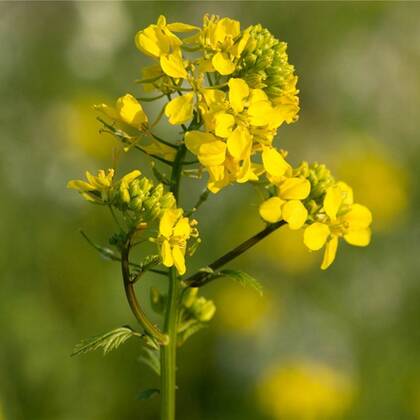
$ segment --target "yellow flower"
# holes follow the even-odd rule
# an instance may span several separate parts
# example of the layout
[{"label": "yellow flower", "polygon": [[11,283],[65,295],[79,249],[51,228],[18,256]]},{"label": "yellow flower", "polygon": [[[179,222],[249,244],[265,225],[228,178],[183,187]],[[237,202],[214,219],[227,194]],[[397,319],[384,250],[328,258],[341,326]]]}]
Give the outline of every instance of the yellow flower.
[{"label": "yellow flower", "polygon": [[167,116],[169,123],[173,125],[182,124],[188,121],[192,118],[193,114],[194,106],[194,93],[189,93],[177,97],[173,99],[166,105],[165,110],[165,115]]},{"label": "yellow flower", "polygon": [[160,250],[163,264],[167,267],[175,266],[179,274],[182,275],[186,272],[185,259],[186,245],[187,241],[191,236],[196,235],[193,228],[195,221],[191,221],[186,217],[182,217],[183,210],[179,208],[173,208],[165,210],[159,224],[159,234]]},{"label": "yellow flower", "polygon": [[148,119],[141,105],[133,95],[127,94],[117,99],[116,103],[115,108],[110,107],[105,104],[96,105],[95,108],[103,113],[112,120],[122,122],[131,126],[139,130],[143,130],[148,123]]},{"label": "yellow flower", "polygon": [[86,171],[86,177],[88,182],[81,180],[72,180],[68,182],[67,187],[71,189],[75,189],[77,191],[87,200],[98,204],[102,204],[109,199],[109,192],[112,186],[113,179],[114,175],[114,170],[110,168],[106,174],[104,170],[99,170],[97,176],[92,175],[89,171]]},{"label": "yellow flower", "polygon": [[211,51],[211,53],[206,55],[204,61],[207,67],[206,71],[216,71],[225,76],[233,73],[236,68],[236,63],[240,55],[244,49],[250,35],[245,30],[241,35],[240,22],[229,18],[224,18],[220,19],[214,15],[210,17],[206,15],[204,18],[203,27],[200,37],[203,48],[207,51]]},{"label": "yellow flower", "polygon": [[262,218],[269,223],[275,223],[284,219],[292,230],[300,229],[305,223],[309,213],[301,201],[307,198],[310,192],[310,184],[307,179],[298,177],[285,177],[282,181],[277,184],[277,196],[270,198],[261,204],[259,211]]},{"label": "yellow flower", "polygon": [[160,60],[160,65],[165,74],[175,78],[187,78],[187,73],[183,61],[182,54],[180,48],[183,43],[181,39],[173,33],[176,32],[188,32],[197,30],[198,28],[194,26],[182,23],[177,23],[167,24],[165,17],[161,15],[156,24],[149,25],[146,29],[140,31],[136,34],[135,41],[137,48],[145,54]]},{"label": "yellow flower", "polygon": [[274,418],[279,419],[292,418],[298,420],[320,420],[330,418],[341,418],[354,399],[354,386],[347,376],[325,365],[310,361],[295,361],[283,365],[271,366],[263,377],[258,387],[258,395],[262,408]]},{"label": "yellow flower", "polygon": [[331,265],[335,258],[338,245],[338,238],[343,237],[350,245],[361,246],[366,246],[370,243],[371,232],[369,227],[372,221],[372,216],[370,210],[366,207],[362,205],[353,203],[353,193],[350,187],[343,182],[339,182],[327,189],[323,202],[323,213],[318,214],[315,220],[317,220],[306,228],[304,234],[304,244],[311,250],[315,251],[320,249],[325,246],[324,255],[321,268],[326,269]]}]

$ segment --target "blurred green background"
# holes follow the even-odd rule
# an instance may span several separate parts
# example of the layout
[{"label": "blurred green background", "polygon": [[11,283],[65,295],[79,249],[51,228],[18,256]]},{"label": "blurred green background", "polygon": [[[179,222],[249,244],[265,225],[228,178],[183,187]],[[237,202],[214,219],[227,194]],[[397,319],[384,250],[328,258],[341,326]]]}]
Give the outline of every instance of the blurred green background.
[{"label": "blurred green background", "polygon": [[[244,27],[259,22],[289,44],[289,59],[297,68],[302,109],[298,123],[279,129],[278,144],[290,151],[290,161],[317,160],[327,163],[340,177],[354,187],[356,200],[369,206],[374,214],[374,237],[368,249],[357,249],[341,244],[336,262],[326,273],[319,269],[321,255],[305,251],[300,234],[280,230],[230,266],[247,270],[264,284],[264,298],[225,280],[208,286],[202,292],[215,300],[219,310],[210,328],[193,337],[179,353],[178,374],[178,419],[225,420],[420,419],[420,284],[419,280],[420,200],[418,181],[420,174],[419,106],[420,102],[420,3],[336,3],[238,2],[0,2],[0,238],[0,420],[99,420],[158,419],[158,398],[141,402],[136,397],[143,389],[159,385],[152,372],[138,362],[139,347],[132,341],[104,358],[99,352],[76,358],[69,358],[74,344],[85,338],[134,321],[124,299],[118,265],[101,259],[78,234],[79,227],[104,244],[112,231],[110,218],[98,207],[89,205],[64,187],[68,179],[81,177],[82,171],[110,167],[113,142],[106,135],[100,136],[92,105],[138,89],[134,82],[146,60],[134,47],[133,35],[165,13],[169,20],[199,24],[205,12],[239,19]],[[263,227],[257,216],[258,199],[250,187],[233,186],[212,198],[197,214],[204,243],[191,264],[194,268],[205,264]],[[127,169],[148,167],[142,156],[121,156],[120,165]],[[201,188],[186,182],[182,199],[189,206]],[[147,295],[147,283],[138,290]],[[148,284],[159,282],[150,276]]]}]

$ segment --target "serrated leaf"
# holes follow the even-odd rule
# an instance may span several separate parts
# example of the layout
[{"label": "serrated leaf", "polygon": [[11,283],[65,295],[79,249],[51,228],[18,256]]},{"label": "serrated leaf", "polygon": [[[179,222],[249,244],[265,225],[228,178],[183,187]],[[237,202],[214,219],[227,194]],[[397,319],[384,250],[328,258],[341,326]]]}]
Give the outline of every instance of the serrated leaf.
[{"label": "serrated leaf", "polygon": [[229,269],[224,269],[217,273],[232,279],[236,281],[244,287],[249,287],[254,289],[261,297],[263,294],[263,288],[260,282],[253,277],[246,273],[241,271]]},{"label": "serrated leaf", "polygon": [[134,336],[141,337],[141,334],[134,331],[128,326],[124,326],[111,331],[105,334],[96,336],[89,339],[84,340],[76,346],[71,356],[75,356],[97,350],[102,348],[104,355],[117,348],[126,341],[130,338]]},{"label": "serrated leaf", "polygon": [[159,377],[161,373],[160,360],[160,354],[159,350],[155,351],[148,348],[144,348],[143,353],[139,356],[138,361],[145,364],[146,365],[150,368],[151,368]]},{"label": "serrated leaf", "polygon": [[147,389],[143,391],[140,392],[137,397],[138,400],[148,400],[159,394],[160,394],[160,390],[155,388],[151,388],[153,389]]}]

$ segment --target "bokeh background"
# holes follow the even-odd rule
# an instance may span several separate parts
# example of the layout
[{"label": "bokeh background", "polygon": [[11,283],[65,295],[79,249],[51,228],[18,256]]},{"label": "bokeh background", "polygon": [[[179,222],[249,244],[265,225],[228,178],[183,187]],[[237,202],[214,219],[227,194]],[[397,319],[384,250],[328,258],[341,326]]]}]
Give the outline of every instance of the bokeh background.
[{"label": "bokeh background", "polygon": [[[158,398],[140,402],[137,397],[143,389],[158,386],[158,380],[148,368],[138,362],[139,346],[132,341],[105,358],[99,352],[76,358],[69,356],[77,341],[127,323],[135,325],[124,299],[118,265],[101,259],[78,234],[79,227],[104,244],[112,231],[112,220],[98,207],[89,205],[65,187],[68,178],[78,178],[84,170],[111,166],[112,139],[99,135],[93,105],[139,89],[133,82],[147,60],[134,48],[133,35],[165,13],[169,20],[200,24],[204,12],[240,19],[244,26],[260,22],[288,44],[290,61],[297,67],[302,109],[298,123],[280,129],[278,139],[295,163],[302,159],[325,161],[341,178],[354,186],[356,200],[369,206],[374,213],[373,242],[366,250],[341,245],[335,264],[325,273],[319,269],[321,255],[305,251],[300,234],[280,230],[230,266],[245,269],[264,284],[264,298],[227,280],[207,286],[203,294],[215,300],[218,310],[211,327],[193,337],[179,353],[178,376],[178,419],[280,420],[357,419],[405,420],[420,419],[420,200],[418,181],[420,174],[419,108],[420,102],[420,4],[391,2],[336,3],[240,2],[1,2],[0,7],[0,387],[0,420],[99,420],[158,419]],[[204,243],[191,265],[198,268],[263,227],[257,216],[258,199],[251,187],[235,186],[212,198],[197,214]],[[141,155],[120,156],[119,165],[126,170],[149,166]],[[201,187],[186,182],[182,200],[188,208]],[[140,291],[147,302],[147,286],[160,281],[151,275]]]}]

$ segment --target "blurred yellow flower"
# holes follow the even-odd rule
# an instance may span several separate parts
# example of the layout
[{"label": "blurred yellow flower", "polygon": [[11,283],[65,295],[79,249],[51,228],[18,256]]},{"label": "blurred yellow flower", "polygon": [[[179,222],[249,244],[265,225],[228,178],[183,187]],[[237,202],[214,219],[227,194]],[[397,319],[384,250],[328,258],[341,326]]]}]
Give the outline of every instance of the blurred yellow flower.
[{"label": "blurred yellow flower", "polygon": [[261,296],[253,290],[249,288],[245,288],[233,283],[228,283],[227,280],[218,294],[217,300],[218,308],[218,320],[223,328],[242,334],[251,334],[257,331],[269,309],[270,305],[268,298],[265,296]]},{"label": "blurred yellow flower", "polygon": [[316,420],[338,418],[349,408],[354,398],[354,386],[348,377],[326,365],[310,361],[297,361],[285,364],[271,366],[261,380],[257,388],[258,396],[262,409],[274,419]]},{"label": "blurred yellow flower", "polygon": [[368,153],[353,153],[351,158],[346,157],[340,160],[337,169],[340,177],[350,183],[358,198],[370,208],[374,216],[374,222],[372,226],[373,230],[384,230],[393,229],[400,221],[402,216],[408,205],[408,175],[406,170],[383,152],[379,151],[374,145]]},{"label": "blurred yellow flower", "polygon": [[302,241],[302,231],[285,229],[279,229],[259,244],[257,248],[258,254],[267,261],[278,266],[281,270],[290,274],[300,274],[309,271],[316,263],[316,254],[308,252]]},{"label": "blurred yellow flower", "polygon": [[66,139],[70,147],[91,157],[98,159],[107,159],[112,154],[112,150],[116,143],[110,136],[104,136],[100,134],[101,125],[92,116],[92,103],[97,102],[99,98],[104,96],[99,94],[85,94],[75,98],[63,106],[55,107],[54,112],[53,120],[57,122],[57,137],[61,139]]}]

